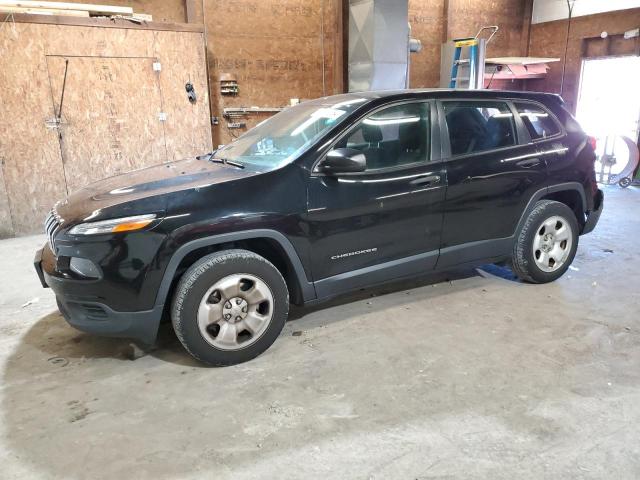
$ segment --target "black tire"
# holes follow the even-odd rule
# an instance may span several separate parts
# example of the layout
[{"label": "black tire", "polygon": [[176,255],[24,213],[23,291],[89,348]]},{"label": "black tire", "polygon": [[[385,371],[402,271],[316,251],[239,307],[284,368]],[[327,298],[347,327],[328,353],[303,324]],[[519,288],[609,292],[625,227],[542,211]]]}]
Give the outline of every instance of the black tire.
[{"label": "black tire", "polygon": [[629,177],[623,177],[623,178],[619,180],[618,185],[622,188],[626,188],[630,186],[632,182],[632,179]]},{"label": "black tire", "polygon": [[[289,295],[286,282],[276,267],[264,258],[247,250],[234,249],[217,252],[206,256],[195,263],[183,274],[174,293],[171,314],[173,326],[177,336],[185,348],[193,357],[202,362],[214,366],[228,366],[248,361],[263,353],[276,339],[284,326],[288,316],[289,302]],[[269,288],[273,296],[273,311],[271,320],[266,329],[254,343],[237,350],[227,350],[216,348],[204,338],[198,326],[197,315],[200,302],[209,288],[221,279],[233,274],[249,274],[260,278]]]},{"label": "black tire", "polygon": [[[531,283],[546,283],[554,281],[563,275],[572,263],[577,250],[579,234],[579,226],[574,213],[567,205],[556,201],[546,200],[537,201],[516,238],[512,258],[512,267],[515,274],[524,281]],[[562,266],[553,272],[547,272],[538,267],[534,258],[533,245],[534,238],[543,221],[557,215],[566,219],[571,231],[573,239],[569,253],[566,260]]]}]

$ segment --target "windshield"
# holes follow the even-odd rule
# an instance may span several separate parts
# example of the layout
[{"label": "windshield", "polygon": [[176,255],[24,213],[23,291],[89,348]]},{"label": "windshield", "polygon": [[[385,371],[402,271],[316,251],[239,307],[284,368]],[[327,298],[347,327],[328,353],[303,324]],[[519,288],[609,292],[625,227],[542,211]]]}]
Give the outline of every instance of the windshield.
[{"label": "windshield", "polygon": [[285,165],[305,151],[316,140],[366,101],[366,99],[347,95],[333,97],[303,103],[290,107],[261,123],[231,143],[221,148],[215,153],[214,158],[251,165],[263,169],[271,169]]}]

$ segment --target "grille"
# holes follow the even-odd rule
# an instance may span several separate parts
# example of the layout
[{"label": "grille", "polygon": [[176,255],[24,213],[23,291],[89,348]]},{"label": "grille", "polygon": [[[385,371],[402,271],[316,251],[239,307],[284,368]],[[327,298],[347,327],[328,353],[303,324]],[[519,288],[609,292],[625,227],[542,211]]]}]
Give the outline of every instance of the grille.
[{"label": "grille", "polygon": [[52,209],[47,216],[45,222],[45,232],[48,238],[49,245],[53,253],[55,253],[55,235],[59,229],[61,224],[61,220],[54,209]]}]

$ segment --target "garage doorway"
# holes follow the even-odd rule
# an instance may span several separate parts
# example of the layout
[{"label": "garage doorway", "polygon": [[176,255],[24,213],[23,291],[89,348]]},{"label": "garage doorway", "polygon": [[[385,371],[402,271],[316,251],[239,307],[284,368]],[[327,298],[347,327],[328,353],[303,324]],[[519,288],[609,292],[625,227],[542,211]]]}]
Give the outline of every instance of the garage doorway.
[{"label": "garage doorway", "polygon": [[629,149],[621,137],[629,137],[635,144],[638,140],[640,124],[640,90],[637,86],[637,80],[640,76],[640,56],[620,56],[616,57],[583,59],[577,110],[577,119],[588,134],[597,139],[597,148],[598,162],[596,166],[599,181],[605,183],[613,183],[619,174],[625,170],[629,162]]}]

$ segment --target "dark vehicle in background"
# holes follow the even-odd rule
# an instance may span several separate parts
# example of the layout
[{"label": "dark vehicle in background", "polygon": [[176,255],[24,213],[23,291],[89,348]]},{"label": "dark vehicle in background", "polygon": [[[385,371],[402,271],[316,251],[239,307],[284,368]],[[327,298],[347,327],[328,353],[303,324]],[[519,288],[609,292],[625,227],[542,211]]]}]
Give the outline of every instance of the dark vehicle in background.
[{"label": "dark vehicle in background", "polygon": [[579,236],[592,231],[602,211],[603,197],[595,182],[593,145],[556,95],[523,92],[422,90],[339,95],[306,102],[278,114],[212,154],[132,172],[92,184],[56,204],[45,222],[49,241],[36,256],[35,265],[44,286],[52,287],[64,318],[80,330],[153,342],[162,316],[170,316],[179,339],[193,356],[212,365],[229,365],[249,360],[270,347],[286,322],[290,302],[304,305],[375,284],[465,265],[510,261],[517,276],[530,283],[552,282],[566,272],[576,253]]}]

